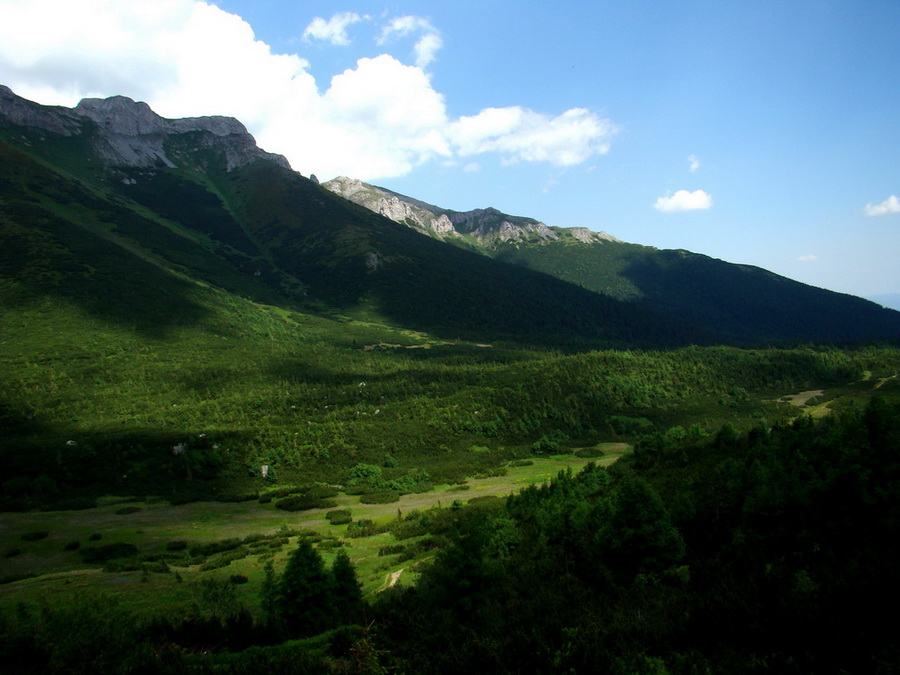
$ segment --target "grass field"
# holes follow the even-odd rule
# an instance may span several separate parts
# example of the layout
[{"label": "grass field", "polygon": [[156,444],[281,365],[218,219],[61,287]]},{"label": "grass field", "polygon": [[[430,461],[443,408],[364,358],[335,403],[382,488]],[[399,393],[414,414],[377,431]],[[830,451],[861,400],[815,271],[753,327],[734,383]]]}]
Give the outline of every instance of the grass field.
[{"label": "grass field", "polygon": [[[116,596],[136,612],[149,614],[192,605],[194,582],[209,577],[228,579],[232,575],[245,575],[249,581],[237,587],[247,606],[255,606],[264,561],[271,558],[277,567],[293,548],[300,533],[314,533],[326,563],[330,563],[337,548],[342,547],[352,559],[367,595],[386,586],[385,579],[398,572],[395,583],[409,583],[416,578],[415,565],[432,556],[425,554],[399,563],[394,555],[378,555],[381,550],[399,543],[390,531],[359,538],[346,537],[347,525],[330,525],[324,508],[292,513],[255,501],[235,503],[199,502],[174,506],[162,501],[140,502],[108,495],[97,509],[4,514],[0,524],[0,577],[21,579],[0,585],[0,605],[8,610],[18,603],[66,603],[86,594],[102,592]],[[337,508],[350,509],[355,522],[365,518],[380,526],[412,512],[451,507],[456,500],[463,503],[477,497],[504,496],[532,484],[545,482],[567,467],[577,470],[591,460],[608,466],[629,449],[623,442],[598,445],[603,454],[597,461],[568,454],[534,458],[529,466],[509,466],[505,475],[466,481],[463,485],[440,485],[426,493],[405,495],[391,504],[362,504],[359,497],[342,493],[336,498]],[[188,547],[228,539],[261,536],[278,539],[279,533],[290,533],[282,546],[238,559],[222,567],[203,571],[200,564],[171,564],[168,574],[142,570],[106,572],[83,561],[79,551],[90,546],[118,543],[134,545],[142,556],[165,555],[169,542],[184,541]],[[66,550],[70,542],[79,542],[79,550]],[[47,533],[33,542],[31,533]]]}]

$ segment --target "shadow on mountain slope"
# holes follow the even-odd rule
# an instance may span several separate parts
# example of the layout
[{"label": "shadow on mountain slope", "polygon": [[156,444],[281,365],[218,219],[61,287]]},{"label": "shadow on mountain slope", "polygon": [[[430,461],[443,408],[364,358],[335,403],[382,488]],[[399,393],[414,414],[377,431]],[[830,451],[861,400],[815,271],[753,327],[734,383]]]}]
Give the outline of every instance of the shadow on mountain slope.
[{"label": "shadow on mountain slope", "polygon": [[[900,313],[885,309],[863,299],[806,285],[750,265],[737,265],[681,250],[665,250],[651,256],[633,258],[621,273],[644,294],[639,304],[656,311],[673,314],[692,324],[714,326],[725,341],[738,344],[795,343],[803,342],[834,343],[883,339],[892,335],[900,339]],[[697,303],[696,297],[703,297],[705,302]]]}]

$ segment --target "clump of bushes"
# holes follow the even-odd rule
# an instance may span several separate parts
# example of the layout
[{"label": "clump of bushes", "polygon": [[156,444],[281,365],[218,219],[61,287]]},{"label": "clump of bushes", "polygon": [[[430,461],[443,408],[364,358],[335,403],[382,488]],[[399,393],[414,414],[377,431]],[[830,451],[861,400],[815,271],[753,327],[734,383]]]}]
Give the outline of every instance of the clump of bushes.
[{"label": "clump of bushes", "polygon": [[119,573],[124,572],[137,571],[141,569],[140,563],[136,560],[132,558],[116,558],[108,561],[103,567],[103,571],[109,573]]},{"label": "clump of bushes", "polygon": [[183,540],[170,540],[166,545],[166,550],[173,552],[182,551],[187,549],[187,541]]},{"label": "clump of bushes", "polygon": [[336,525],[349,524],[352,520],[352,515],[350,509],[336,509],[326,513],[326,517],[332,525]]},{"label": "clump of bushes", "polygon": [[400,496],[397,492],[390,490],[381,490],[365,494],[360,496],[360,502],[366,504],[382,504],[393,503],[399,501]]},{"label": "clump of bushes", "polygon": [[193,557],[207,557],[216,554],[236,549],[242,545],[242,540],[238,538],[228,538],[218,541],[195,545],[190,548],[190,555]]},{"label": "clump of bushes", "polygon": [[559,451],[561,444],[569,440],[569,436],[565,433],[559,430],[554,430],[553,432],[543,435],[539,440],[532,444],[532,451],[536,453],[549,453]]},{"label": "clump of bushes", "polygon": [[516,460],[511,460],[508,464],[512,467],[519,467],[532,466],[534,463],[534,461],[530,459],[518,459]]},{"label": "clump of bushes", "polygon": [[471,476],[476,479],[480,479],[505,476],[508,472],[506,467],[496,467],[485,469],[475,473]]},{"label": "clump of bushes", "polygon": [[101,546],[84,548],[80,553],[85,563],[91,564],[106,563],[116,559],[125,559],[132,558],[137,554],[138,550],[134,545],[120,542]]},{"label": "clump of bushes", "polygon": [[577,450],[574,454],[576,457],[590,459],[602,457],[604,453],[600,450],[596,448],[582,448]]},{"label": "clump of bushes", "polygon": [[278,501],[275,505],[278,509],[294,512],[319,508],[331,508],[337,506],[337,502],[330,499],[326,499],[304,495],[297,495],[297,496],[285,498]]},{"label": "clump of bushes", "polygon": [[50,534],[46,531],[33,531],[22,534],[20,538],[24,541],[31,542],[38,541],[45,538]]},{"label": "clump of bushes", "polygon": [[80,549],[80,541],[72,541],[64,544],[64,551],[72,551]]},{"label": "clump of bushes", "polygon": [[376,525],[372,520],[366,519],[361,519],[349,525],[345,536],[353,538],[359,538],[371,536],[386,531],[385,527]]}]

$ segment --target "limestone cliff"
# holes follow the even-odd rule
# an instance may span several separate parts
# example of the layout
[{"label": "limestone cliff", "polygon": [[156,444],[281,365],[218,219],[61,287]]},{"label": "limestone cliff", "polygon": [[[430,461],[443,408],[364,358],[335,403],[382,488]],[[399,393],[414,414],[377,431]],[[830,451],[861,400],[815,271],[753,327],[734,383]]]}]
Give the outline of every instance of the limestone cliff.
[{"label": "limestone cliff", "polygon": [[267,159],[290,169],[287,158],[260,150],[253,137],[237,119],[222,116],[176,119],[167,119],[158,115],[145,103],[121,96],[99,99],[84,99],[73,109],[57,106],[43,106],[15,95],[8,87],[0,85],[0,123],[31,127],[66,136],[85,134],[90,138],[94,152],[110,166],[135,167],[178,166],[179,158],[174,139],[191,133],[189,145],[194,149],[213,149],[222,154],[228,171],[259,159]]},{"label": "limestone cliff", "polygon": [[505,214],[494,208],[478,209],[462,212],[445,209],[349,177],[339,177],[323,184],[324,187],[345,198],[393,220],[441,240],[456,239],[466,241],[483,249],[492,250],[500,246],[524,243],[541,243],[570,238],[585,244],[595,244],[620,241],[605,232],[594,232],[586,228],[552,228],[534,219]]}]

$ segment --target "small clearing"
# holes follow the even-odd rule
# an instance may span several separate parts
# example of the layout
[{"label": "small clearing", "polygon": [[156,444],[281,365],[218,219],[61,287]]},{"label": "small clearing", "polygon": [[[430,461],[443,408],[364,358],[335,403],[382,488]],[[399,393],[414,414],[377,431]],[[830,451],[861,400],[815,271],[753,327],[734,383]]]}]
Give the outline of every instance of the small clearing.
[{"label": "small clearing", "polygon": [[782,396],[779,400],[781,402],[787,402],[794,406],[799,407],[806,406],[809,400],[815,397],[819,397],[824,395],[824,390],[810,390],[794,394]]}]

